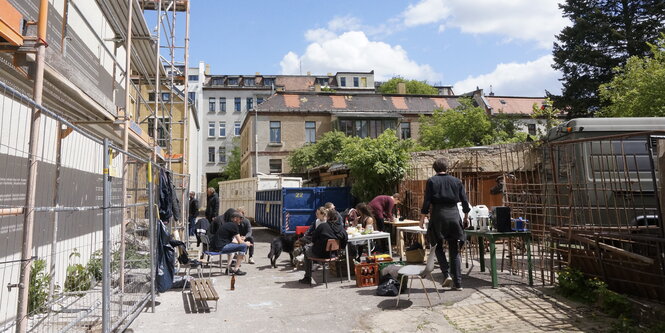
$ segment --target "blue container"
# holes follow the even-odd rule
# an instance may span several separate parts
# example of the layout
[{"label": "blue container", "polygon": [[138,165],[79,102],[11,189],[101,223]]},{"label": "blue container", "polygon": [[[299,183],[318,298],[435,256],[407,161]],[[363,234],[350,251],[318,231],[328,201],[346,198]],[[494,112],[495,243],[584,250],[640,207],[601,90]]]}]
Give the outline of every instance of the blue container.
[{"label": "blue container", "polygon": [[255,218],[258,224],[277,230],[281,233],[294,233],[297,226],[308,226],[316,220],[315,211],[318,207],[322,206],[327,202],[333,202],[338,211],[343,211],[351,206],[352,199],[350,193],[350,188],[336,187],[311,187],[307,188],[286,188],[275,190],[271,190],[257,191],[256,195]]}]

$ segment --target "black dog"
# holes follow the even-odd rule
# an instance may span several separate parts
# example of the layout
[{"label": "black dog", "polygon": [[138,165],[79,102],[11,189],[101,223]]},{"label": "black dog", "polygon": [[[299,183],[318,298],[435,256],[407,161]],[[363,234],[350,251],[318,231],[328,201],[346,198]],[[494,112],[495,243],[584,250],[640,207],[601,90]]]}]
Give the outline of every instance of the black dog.
[{"label": "black dog", "polygon": [[276,262],[279,257],[283,251],[287,252],[290,257],[290,263],[293,263],[293,252],[295,248],[295,244],[298,238],[295,234],[284,234],[277,237],[272,240],[269,255],[268,253],[268,258],[270,258],[272,267],[276,269]]}]

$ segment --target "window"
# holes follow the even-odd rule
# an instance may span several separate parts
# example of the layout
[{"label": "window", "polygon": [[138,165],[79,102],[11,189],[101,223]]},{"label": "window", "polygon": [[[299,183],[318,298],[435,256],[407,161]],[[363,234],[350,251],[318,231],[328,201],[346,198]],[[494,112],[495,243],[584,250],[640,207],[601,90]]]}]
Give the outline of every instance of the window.
[{"label": "window", "polygon": [[226,112],[226,99],[225,97],[221,97],[219,98],[220,108],[220,112]]},{"label": "window", "polygon": [[[167,136],[170,131],[170,122],[169,118],[158,118],[157,137],[157,144],[163,148],[167,148],[167,141],[168,137]],[[148,135],[154,138],[153,134],[155,129],[154,126],[155,126],[154,119],[156,118],[148,118]]]},{"label": "window", "polygon": [[368,121],[366,120],[359,120],[355,121],[355,131],[356,136],[363,138],[367,137],[369,135],[368,130],[369,130],[368,125]]},{"label": "window", "polygon": [[368,137],[375,138],[382,134],[387,129],[395,129],[396,123],[394,119],[360,119],[356,120],[348,119],[339,119],[339,130],[348,136]]},{"label": "window", "polygon": [[210,97],[209,100],[209,112],[215,112],[215,99],[214,97]]},{"label": "window", "polygon": [[226,122],[224,121],[220,121],[219,124],[219,137],[223,137],[222,138],[226,137]]},{"label": "window", "polygon": [[215,122],[209,122],[208,137],[215,137]]},{"label": "window", "polygon": [[355,87],[359,87],[359,77],[353,77],[353,86]]},{"label": "window", "polygon": [[228,85],[233,85],[237,86],[238,84],[238,78],[229,78],[228,81]]},{"label": "window", "polygon": [[245,78],[244,81],[244,85],[247,86],[255,86],[255,79],[253,78]]},{"label": "window", "polygon": [[346,79],[345,77],[341,77],[340,80],[340,86],[345,87],[346,85]]},{"label": "window", "polygon": [[263,104],[264,99],[261,97],[257,97],[257,105],[261,104],[262,102]]},{"label": "window", "polygon": [[274,83],[274,79],[272,78],[264,78],[263,81],[263,85],[266,86],[272,86]]},{"label": "window", "polygon": [[170,93],[166,92],[168,93],[161,93],[161,100],[164,101],[170,101]]},{"label": "window", "polygon": [[155,93],[149,93],[148,96],[148,101],[155,101]]},{"label": "window", "polygon": [[190,103],[195,103],[196,101],[196,92],[188,92],[188,98]]},{"label": "window", "polygon": [[198,81],[198,75],[189,75],[188,78],[189,81]]},{"label": "window", "polygon": [[320,86],[324,87],[322,86],[327,86],[328,84],[328,79],[326,78],[317,78],[317,82]]},{"label": "window", "polygon": [[282,160],[280,159],[270,159],[269,161],[270,173],[282,173]]},{"label": "window", "polygon": [[361,77],[361,87],[367,87],[367,78],[365,77]]},{"label": "window", "polygon": [[401,134],[401,139],[407,139],[411,138],[411,130],[410,123],[408,122],[403,122],[400,124]]},{"label": "window", "polygon": [[226,148],[224,147],[219,147],[218,154],[219,163],[226,163]]},{"label": "window", "polygon": [[305,124],[305,142],[308,143],[315,143],[316,141],[316,122],[312,121],[306,121]]},{"label": "window", "polygon": [[223,85],[224,83],[224,78],[213,78],[212,81],[212,85]]},{"label": "window", "polygon": [[279,121],[270,121],[270,142],[273,143],[281,143],[281,122]]},{"label": "window", "polygon": [[236,136],[240,136],[241,124],[241,122],[240,121],[236,121],[234,124],[234,135]]},{"label": "window", "polygon": [[241,110],[241,99],[240,97],[236,97],[235,99],[234,97],[234,104],[235,104],[234,108],[235,112],[240,112]]},{"label": "window", "polygon": [[528,129],[528,134],[531,135],[536,135],[536,124],[529,124],[527,125]]},{"label": "window", "polygon": [[250,111],[253,107],[253,99],[252,97],[248,97],[246,100],[246,105],[247,111]]},{"label": "window", "polygon": [[213,147],[208,147],[208,162],[211,163],[215,163],[215,148]]}]

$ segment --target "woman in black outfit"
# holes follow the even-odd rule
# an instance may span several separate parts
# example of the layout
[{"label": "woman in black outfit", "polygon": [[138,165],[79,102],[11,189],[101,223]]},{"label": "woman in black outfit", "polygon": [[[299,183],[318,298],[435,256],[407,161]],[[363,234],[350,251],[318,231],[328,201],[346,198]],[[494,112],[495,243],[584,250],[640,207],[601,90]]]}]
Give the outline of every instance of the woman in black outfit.
[{"label": "woman in black outfit", "polygon": [[[444,277],[443,287],[453,286],[452,290],[462,290],[461,283],[461,257],[459,251],[465,240],[463,229],[467,227],[469,222],[468,215],[470,209],[464,187],[460,179],[447,174],[448,164],[445,159],[439,158],[433,164],[436,175],[427,180],[423,205],[421,210],[420,227],[423,228],[425,218],[430,214],[430,222],[428,226],[427,238],[431,246],[437,245],[435,253]],[[444,240],[448,242],[450,261],[450,266],[443,250]],[[464,217],[463,222],[460,216],[457,203],[462,202]]]}]

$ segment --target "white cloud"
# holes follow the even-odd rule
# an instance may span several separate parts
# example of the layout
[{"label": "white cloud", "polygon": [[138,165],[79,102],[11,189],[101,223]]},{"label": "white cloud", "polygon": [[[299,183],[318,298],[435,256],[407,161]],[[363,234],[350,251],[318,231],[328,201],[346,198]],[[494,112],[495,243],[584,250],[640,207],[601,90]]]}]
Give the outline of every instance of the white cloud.
[{"label": "white cloud", "polygon": [[485,93],[490,93],[490,84],[494,93],[498,95],[537,96],[543,96],[546,90],[555,94],[559,94],[561,89],[561,85],[559,81],[560,73],[554,70],[551,66],[554,58],[550,55],[546,55],[534,61],[523,63],[514,63],[500,64],[490,73],[477,76],[471,76],[454,84],[454,91],[458,94],[472,91],[479,87],[484,89]]},{"label": "white cloud", "polygon": [[443,31],[443,26],[450,28],[459,28],[463,33],[478,34],[496,34],[504,36],[508,40],[516,40],[535,41],[541,48],[551,48],[555,37],[569,21],[563,17],[558,5],[561,0],[464,0],[422,0],[415,5],[410,5],[402,12],[403,24],[409,27],[435,23],[439,24],[439,32]]},{"label": "white cloud", "polygon": [[330,30],[322,29],[308,30],[305,35],[308,41],[312,42],[301,56],[292,51],[286,54],[280,63],[282,74],[298,74],[302,72],[324,73],[342,71],[364,71],[375,70],[375,80],[386,80],[396,75],[411,79],[427,80],[431,82],[440,80],[441,76],[437,73],[427,64],[419,64],[409,58],[407,52],[399,45],[393,46],[384,42],[369,40],[366,34],[361,31],[348,31],[338,35]]}]

